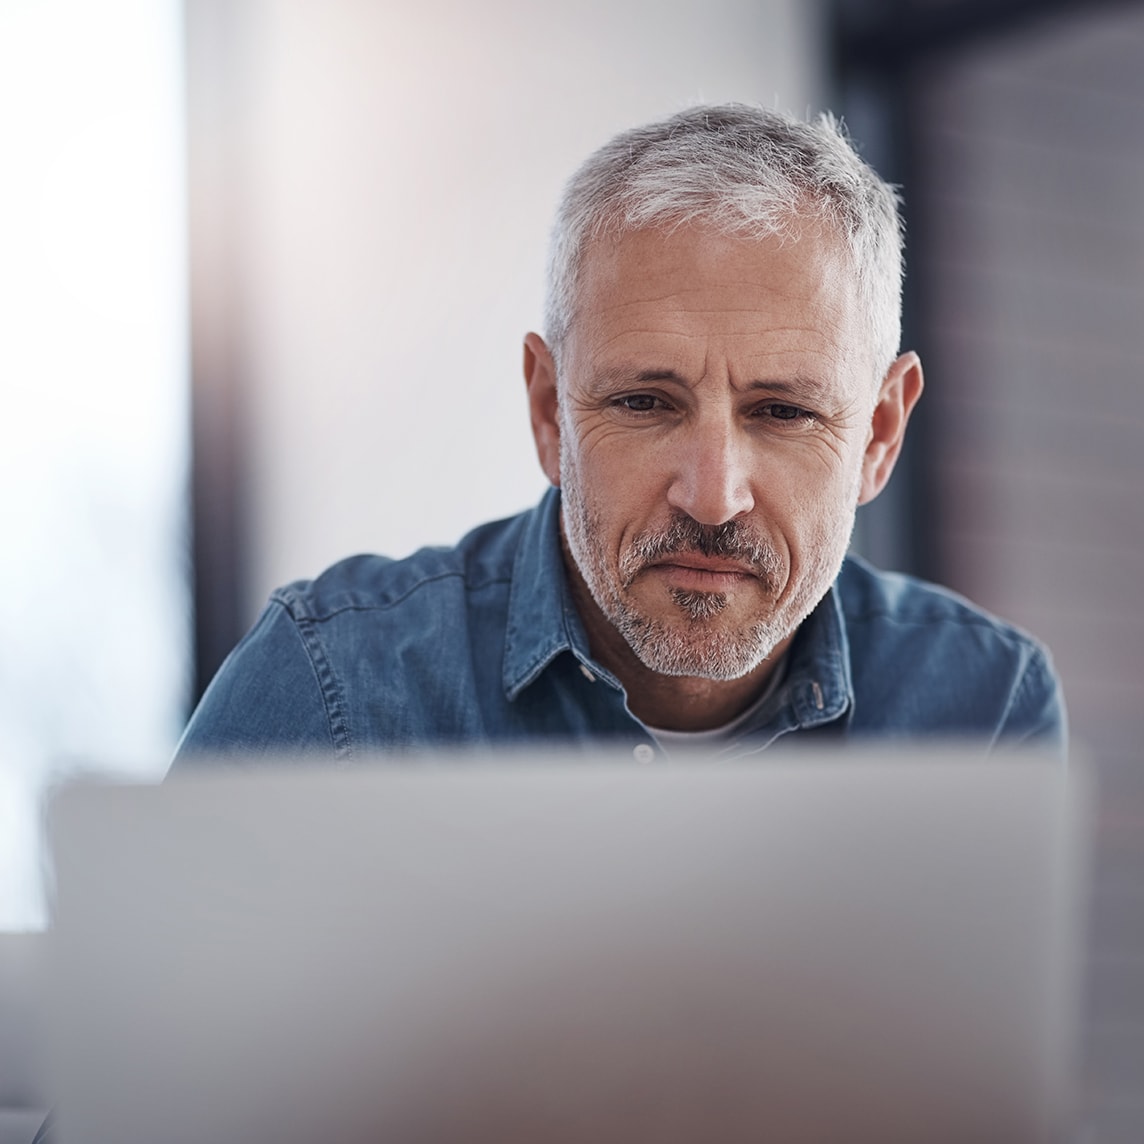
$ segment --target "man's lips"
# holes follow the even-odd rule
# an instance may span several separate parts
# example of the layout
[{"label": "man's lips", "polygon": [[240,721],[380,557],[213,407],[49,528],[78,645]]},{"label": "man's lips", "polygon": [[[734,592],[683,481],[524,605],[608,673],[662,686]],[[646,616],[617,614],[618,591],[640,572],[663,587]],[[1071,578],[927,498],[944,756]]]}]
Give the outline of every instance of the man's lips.
[{"label": "man's lips", "polygon": [[686,581],[698,590],[706,586],[709,590],[720,590],[746,578],[757,578],[757,572],[750,565],[730,560],[703,556],[698,554],[676,553],[661,557],[651,562],[645,569],[658,571],[677,581]]}]

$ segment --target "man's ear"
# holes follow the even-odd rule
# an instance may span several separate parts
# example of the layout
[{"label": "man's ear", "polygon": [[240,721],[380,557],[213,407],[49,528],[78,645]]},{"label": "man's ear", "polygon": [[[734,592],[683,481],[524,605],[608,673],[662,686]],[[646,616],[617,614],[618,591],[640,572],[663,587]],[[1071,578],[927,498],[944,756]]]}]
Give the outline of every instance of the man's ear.
[{"label": "man's ear", "polygon": [[543,339],[537,333],[528,333],[524,340],[524,375],[528,393],[531,425],[540,465],[550,482],[558,488],[560,483],[560,448],[556,368],[553,355]]},{"label": "man's ear", "polygon": [[924,382],[921,364],[917,354],[911,351],[901,355],[893,362],[882,381],[877,402],[873,410],[870,433],[864,457],[859,503],[864,504],[874,499],[887,483],[901,450],[909,417],[923,390]]}]

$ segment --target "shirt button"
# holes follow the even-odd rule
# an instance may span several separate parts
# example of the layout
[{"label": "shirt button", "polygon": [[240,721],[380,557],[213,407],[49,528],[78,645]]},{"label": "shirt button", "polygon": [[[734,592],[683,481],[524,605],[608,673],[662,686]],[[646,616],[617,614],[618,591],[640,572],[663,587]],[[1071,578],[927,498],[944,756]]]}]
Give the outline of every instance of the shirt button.
[{"label": "shirt button", "polygon": [[579,667],[582,674],[590,683],[595,683],[596,678],[592,671],[585,665],[581,663]]},{"label": "shirt button", "polygon": [[652,762],[655,758],[655,750],[650,744],[644,743],[640,743],[633,748],[633,757],[637,762],[645,764]]}]

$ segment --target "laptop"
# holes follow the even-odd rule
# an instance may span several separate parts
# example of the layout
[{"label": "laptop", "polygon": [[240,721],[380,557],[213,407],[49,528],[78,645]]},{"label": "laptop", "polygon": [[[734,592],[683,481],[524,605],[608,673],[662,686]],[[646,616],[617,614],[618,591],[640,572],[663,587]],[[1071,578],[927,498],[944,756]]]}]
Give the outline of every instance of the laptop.
[{"label": "laptop", "polygon": [[1089,800],[1083,774],[1043,760],[903,749],[894,753],[787,756],[784,761],[729,764],[689,761],[650,767],[601,755],[439,755],[326,770],[286,761],[274,768],[208,770],[159,785],[78,785],[59,792],[49,812],[55,876],[52,1025],[60,1140],[65,1144],[298,1144],[319,1142],[758,1144],[1035,1144],[1066,1139],[1071,1112]]}]

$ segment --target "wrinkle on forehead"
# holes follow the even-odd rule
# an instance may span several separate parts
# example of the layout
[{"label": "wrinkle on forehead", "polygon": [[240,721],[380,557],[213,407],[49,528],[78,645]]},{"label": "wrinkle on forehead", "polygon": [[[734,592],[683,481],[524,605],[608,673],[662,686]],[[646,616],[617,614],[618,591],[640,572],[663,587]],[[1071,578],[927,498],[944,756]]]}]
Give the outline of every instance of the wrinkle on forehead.
[{"label": "wrinkle on forehead", "polygon": [[739,358],[794,353],[822,356],[832,372],[843,362],[857,368],[860,360],[872,361],[870,337],[859,308],[856,284],[845,246],[812,230],[788,241],[728,237],[687,226],[671,233],[644,231],[595,240],[585,254],[576,316],[568,340],[590,350],[590,358],[624,351],[627,339],[653,358],[658,350],[662,367],[677,366],[676,357],[727,349]]},{"label": "wrinkle on forehead", "polygon": [[799,268],[801,276],[813,281],[823,282],[838,275],[854,279],[849,251],[844,242],[822,226],[807,225],[788,236],[749,237],[723,234],[699,225],[690,225],[666,231],[654,229],[638,230],[594,239],[583,252],[580,285],[602,287],[626,274],[643,271],[651,265],[661,268],[673,263],[705,275],[726,278],[729,252],[757,252],[760,262],[779,261]]}]

